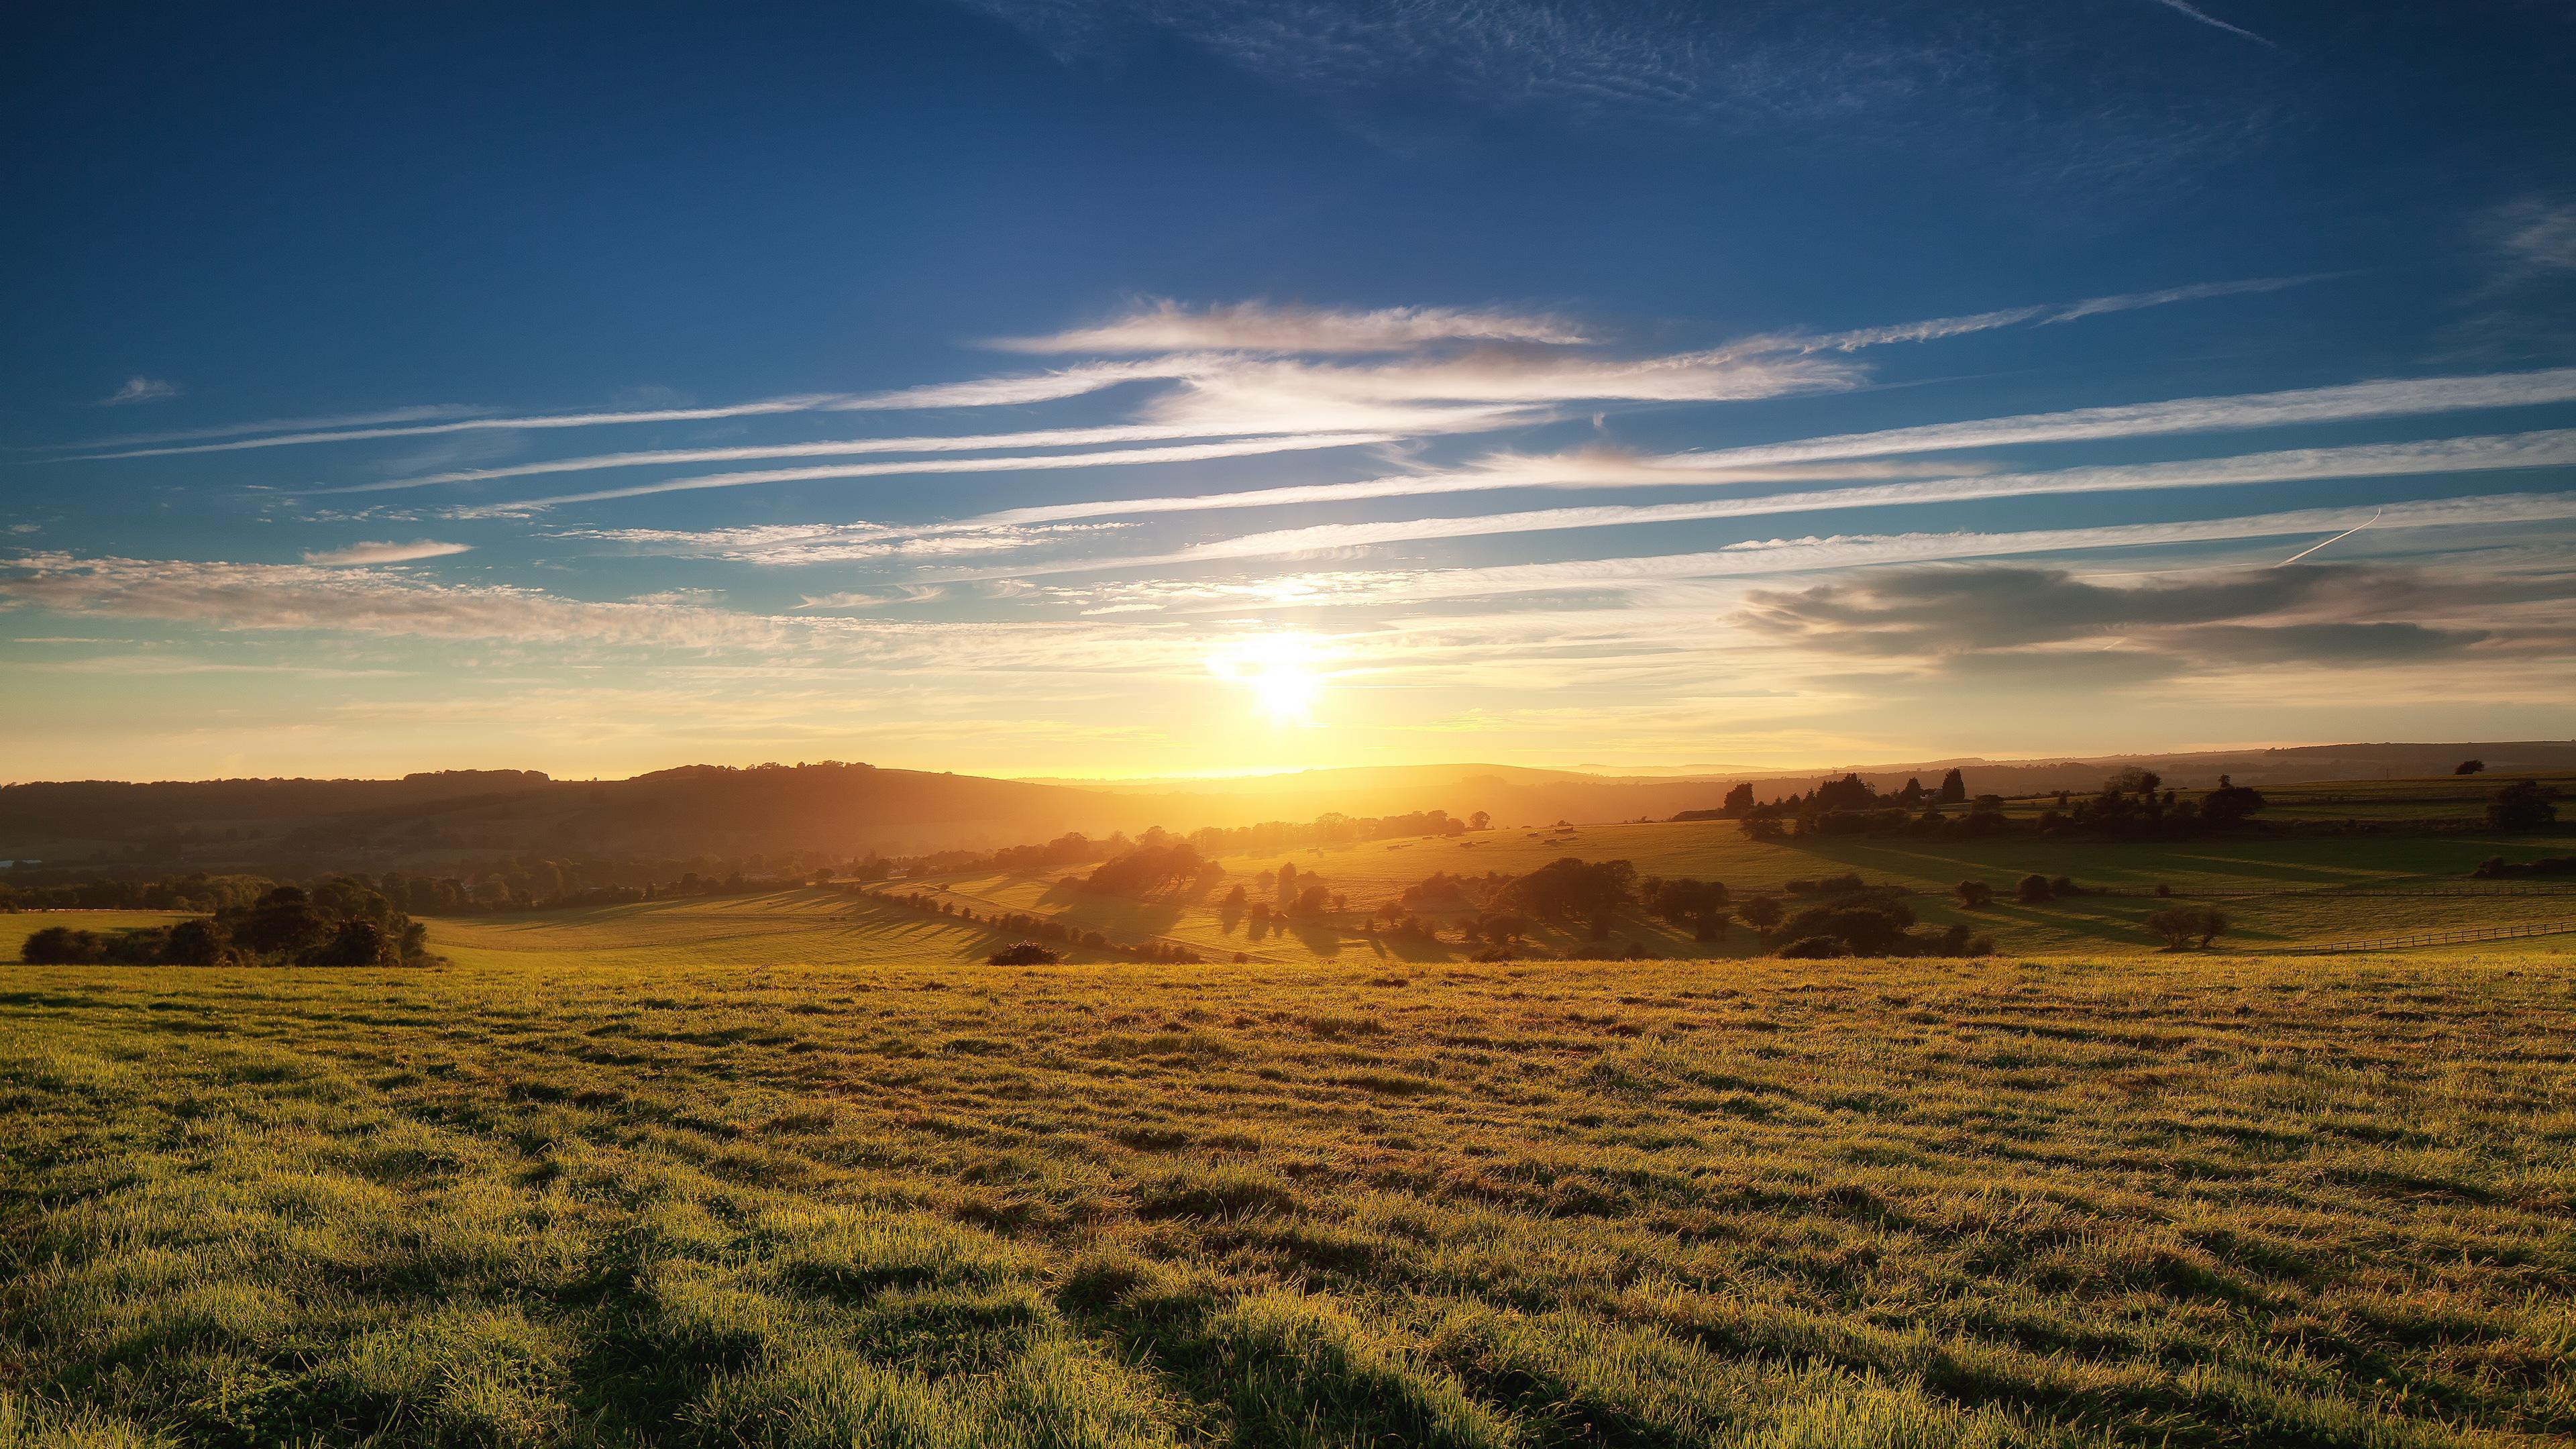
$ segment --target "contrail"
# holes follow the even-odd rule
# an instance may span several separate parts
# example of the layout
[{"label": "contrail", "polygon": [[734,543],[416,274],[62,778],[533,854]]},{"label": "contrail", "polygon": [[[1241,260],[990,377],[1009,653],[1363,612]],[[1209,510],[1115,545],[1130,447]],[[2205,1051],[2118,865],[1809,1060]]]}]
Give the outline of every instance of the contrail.
[{"label": "contrail", "polygon": [[2326,539],[2282,561],[2274,567],[2285,566],[2298,561],[2332,544],[2370,527],[2379,521],[2386,509],[2382,508],[2362,524]]},{"label": "contrail", "polygon": [[2270,48],[2279,49],[2277,43],[2251,31],[2216,18],[2184,0],[2157,0],[2162,4],[2202,23],[2256,42]]}]

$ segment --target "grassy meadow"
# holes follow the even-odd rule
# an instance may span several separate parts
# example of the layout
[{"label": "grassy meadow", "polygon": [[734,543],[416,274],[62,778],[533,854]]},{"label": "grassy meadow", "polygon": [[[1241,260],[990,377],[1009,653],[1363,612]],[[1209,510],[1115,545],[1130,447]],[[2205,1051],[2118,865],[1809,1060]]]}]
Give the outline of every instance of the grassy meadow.
[{"label": "grassy meadow", "polygon": [[2139,957],[1968,961],[994,968],[814,954],[745,911],[693,955],[647,917],[595,954],[515,947],[506,927],[443,943],[455,964],[414,972],[12,967],[0,996],[0,1444],[820,1445],[2539,1445],[2576,1433],[2576,956],[2548,947],[2335,958]]},{"label": "grassy meadow", "polygon": [[[1196,892],[1149,901],[1091,895],[1074,888],[1080,869],[1037,874],[963,873],[890,883],[889,890],[931,892],[982,917],[997,911],[1049,915],[1120,941],[1167,938],[1211,955],[1281,962],[1441,961],[1473,955],[1466,947],[1363,935],[1359,918],[1434,873],[1519,875],[1562,857],[1631,860],[1642,875],[1721,880],[1738,894],[1779,891],[1790,880],[1853,873],[1913,890],[1907,904],[1929,925],[1964,923],[2008,952],[2133,951],[2152,945],[2138,922],[2161,904],[2156,886],[2221,906],[2234,923],[2228,939],[2248,949],[2279,948],[2454,926],[2576,920],[2576,885],[2519,885],[2517,895],[2470,898],[2428,892],[2464,887],[2468,871],[2490,855],[2521,859],[2570,851],[2565,838],[2463,833],[2365,836],[2286,835],[2152,843],[2042,840],[2020,836],[1986,840],[1830,838],[1755,842],[1726,820],[1520,828],[1223,858],[1226,875]],[[1346,897],[1348,909],[1325,918],[1261,926],[1219,910],[1224,894],[1284,865]],[[1741,958],[1764,950],[1754,933],[1740,926],[1712,943],[1632,910],[1621,913],[1612,942],[1668,957]],[[2011,900],[2013,882],[2033,872],[2112,892],[2027,905]],[[1962,909],[1949,893],[1965,878],[1986,879],[2001,897],[1988,909]],[[1587,944],[1572,931],[1542,929],[1532,939],[1558,954]],[[959,950],[989,955],[988,935],[970,934]]]}]

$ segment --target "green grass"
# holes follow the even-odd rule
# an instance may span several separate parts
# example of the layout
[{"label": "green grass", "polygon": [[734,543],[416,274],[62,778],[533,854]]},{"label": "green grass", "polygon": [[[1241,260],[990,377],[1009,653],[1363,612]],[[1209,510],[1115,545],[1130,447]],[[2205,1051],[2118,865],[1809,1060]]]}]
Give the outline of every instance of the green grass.
[{"label": "green grass", "polygon": [[[894,890],[934,889],[983,914],[989,909],[1046,913],[1125,942],[1163,935],[1211,955],[1245,954],[1274,962],[1438,961],[1474,954],[1454,942],[1442,947],[1365,937],[1357,918],[1435,872],[1518,875],[1564,856],[1633,860],[1641,874],[1721,880],[1740,892],[1776,890],[1789,880],[1855,872],[1917,891],[1909,904],[1930,925],[1966,924],[2013,953],[2144,951],[2153,943],[2138,922],[2161,903],[2150,894],[2159,883],[2187,895],[2223,895],[2237,943],[2250,948],[2280,947],[2417,930],[2576,918],[2576,889],[2554,897],[2418,898],[2335,893],[2372,887],[2463,885],[2476,862],[2499,853],[2517,859],[2576,850],[2576,840],[2484,834],[2252,837],[2165,843],[1818,839],[1763,843],[1746,840],[1732,822],[1684,822],[1493,830],[1444,839],[1403,840],[1223,859],[1228,876],[1185,898],[1147,902],[1086,895],[1056,876],[960,874],[894,884]],[[1351,910],[1336,918],[1268,930],[1222,917],[1216,907],[1227,890],[1285,862],[1347,897]],[[1660,956],[1741,957],[1763,950],[1751,932],[1738,928],[1720,943],[1704,943],[1633,911],[1622,915],[1611,944],[1634,942]],[[2013,882],[2027,873],[2073,876],[2080,884],[2123,892],[2026,906],[2010,902]],[[1948,892],[1971,876],[1991,882],[2006,900],[1987,910],[1964,911]],[[1587,943],[1565,931],[1547,931],[1536,939],[1560,953]]]},{"label": "green grass", "polygon": [[941,923],[914,960],[820,895],[436,929],[455,966],[409,973],[9,967],[0,972],[0,1444],[1067,1445],[2380,1446],[2561,1443],[2576,1430],[2576,955],[2556,947],[2310,959],[2128,956],[1978,961],[986,968],[953,960],[972,932]]}]

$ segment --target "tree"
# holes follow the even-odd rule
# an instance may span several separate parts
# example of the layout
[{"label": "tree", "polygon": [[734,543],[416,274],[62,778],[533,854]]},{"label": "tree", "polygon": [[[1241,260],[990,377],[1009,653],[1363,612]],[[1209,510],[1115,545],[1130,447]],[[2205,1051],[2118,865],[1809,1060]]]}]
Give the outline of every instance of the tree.
[{"label": "tree", "polygon": [[2497,791],[2486,807],[2485,816],[2488,828],[2509,831],[2525,831],[2539,829],[2556,821],[2555,792],[2531,780],[2522,780]]},{"label": "tree", "polygon": [[1922,803],[1926,792],[1918,778],[1909,777],[1905,784],[1900,790],[1897,797],[1901,804],[1908,809],[1914,809]]},{"label": "tree", "polygon": [[2016,886],[2016,898],[2023,903],[2045,903],[2053,898],[2052,884],[2047,877],[2033,872],[2021,878]]},{"label": "tree", "polygon": [[1499,902],[1543,919],[1564,920],[1579,917],[1605,918],[1633,898],[1636,871],[1627,860],[1589,862],[1567,856],[1512,881],[1498,895]]},{"label": "tree", "polygon": [[1468,818],[1468,828],[1473,831],[1484,831],[1491,827],[1491,817],[1489,813],[1481,809],[1472,813]]},{"label": "tree", "polygon": [[2234,786],[2229,776],[2221,774],[2218,787],[2206,793],[2200,803],[2200,815],[2203,821],[2215,825],[2235,825],[2264,808],[2267,802],[2259,792],[2251,788]]},{"label": "tree", "polygon": [[2454,776],[2472,776],[2483,772],[2487,766],[2482,759],[2473,758],[2464,761],[2454,768]]},{"label": "tree", "polygon": [[2162,908],[2148,915],[2142,923],[2148,932],[2164,942],[2167,950],[2185,950],[2195,940],[2204,949],[2230,925],[2224,913],[2211,906],[2180,905]]},{"label": "tree", "polygon": [[1955,886],[1955,892],[1962,906],[1969,909],[1982,909],[1992,904],[1993,888],[1988,882],[1975,879],[1963,879]]},{"label": "tree", "polygon": [[1722,807],[1725,814],[1735,817],[1742,817],[1755,807],[1754,791],[1750,782],[1735,784],[1725,796]]},{"label": "tree", "polygon": [[1952,804],[1963,803],[1969,798],[1961,771],[1957,768],[1951,768],[1944,775],[1936,791],[1935,804]]},{"label": "tree", "polygon": [[1747,839],[1759,842],[1770,842],[1780,840],[1786,832],[1783,824],[1776,816],[1759,815],[1743,817],[1739,829]]},{"label": "tree", "polygon": [[1778,900],[1768,896],[1756,896],[1736,907],[1736,914],[1757,930],[1766,933],[1777,926],[1784,913]]},{"label": "tree", "polygon": [[1021,941],[994,953],[988,959],[988,965],[1017,965],[1058,964],[1062,958],[1057,951],[1035,942]]},{"label": "tree", "polygon": [[1820,811],[1869,809],[1875,802],[1875,792],[1855,773],[1847,773],[1843,778],[1821,784],[1814,795],[1815,807]]},{"label": "tree", "polygon": [[2132,765],[2105,783],[2106,792],[2145,795],[2153,794],[2162,785],[2162,778],[2157,772]]}]

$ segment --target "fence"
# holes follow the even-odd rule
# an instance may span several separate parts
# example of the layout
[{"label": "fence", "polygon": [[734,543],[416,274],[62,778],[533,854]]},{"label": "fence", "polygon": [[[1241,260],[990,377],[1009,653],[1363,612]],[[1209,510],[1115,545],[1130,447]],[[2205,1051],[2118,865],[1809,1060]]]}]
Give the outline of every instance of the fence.
[{"label": "fence", "polygon": [[2576,920],[2560,920],[2529,925],[2451,929],[2361,940],[2279,948],[2260,954],[2311,954],[2371,951],[2411,947],[2479,942],[2576,932]]}]

